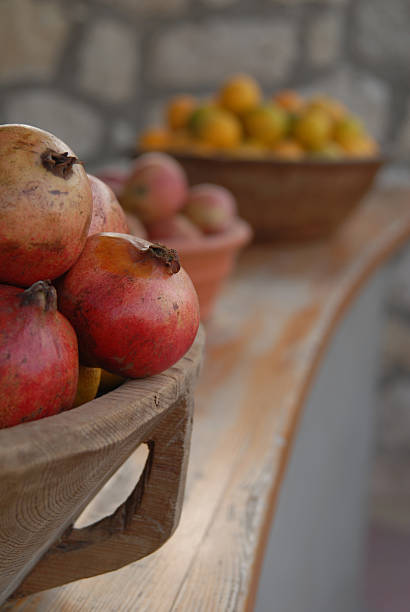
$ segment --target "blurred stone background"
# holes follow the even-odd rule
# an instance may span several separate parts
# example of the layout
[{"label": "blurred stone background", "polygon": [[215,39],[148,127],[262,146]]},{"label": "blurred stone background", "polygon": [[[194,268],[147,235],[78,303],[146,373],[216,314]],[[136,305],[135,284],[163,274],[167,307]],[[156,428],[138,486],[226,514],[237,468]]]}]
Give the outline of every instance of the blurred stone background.
[{"label": "blurred stone background", "polygon": [[[392,156],[395,180],[407,181],[410,162],[410,0],[105,0],[0,0],[0,122],[24,122],[52,131],[70,145],[91,170],[114,159],[133,146],[138,131],[145,125],[160,121],[162,105],[172,94],[184,92],[205,96],[214,91],[228,74],[245,71],[259,79],[267,95],[280,88],[296,88],[303,93],[320,92],[336,96],[362,117],[370,130]],[[375,524],[395,528],[410,552],[410,252],[409,248],[397,261],[387,306],[383,364],[379,388],[380,425],[373,481],[372,513]],[[386,568],[381,565],[382,579]]]},{"label": "blurred stone background", "polygon": [[364,118],[370,130],[396,158],[397,167],[406,168],[410,162],[410,3],[406,0],[193,0],[70,0],[0,0],[0,122],[26,122],[51,130],[69,143],[82,159],[94,165],[111,159],[134,142],[136,134],[141,127],[158,119],[163,102],[173,93],[184,92],[205,95],[214,90],[228,74],[244,70],[258,78],[268,94],[281,87],[295,87],[305,92],[322,91],[337,96]]}]

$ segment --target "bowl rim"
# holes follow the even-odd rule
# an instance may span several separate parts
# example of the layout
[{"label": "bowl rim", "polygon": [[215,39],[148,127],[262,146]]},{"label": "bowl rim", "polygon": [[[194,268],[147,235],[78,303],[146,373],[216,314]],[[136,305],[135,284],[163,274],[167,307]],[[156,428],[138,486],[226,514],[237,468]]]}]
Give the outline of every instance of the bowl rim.
[{"label": "bowl rim", "polygon": [[154,151],[142,150],[137,148],[129,153],[129,157],[134,159],[143,154],[154,152],[167,154],[178,160],[213,163],[222,165],[235,164],[239,164],[260,165],[265,164],[280,167],[286,166],[297,167],[318,167],[322,166],[331,167],[336,167],[376,165],[380,166],[393,161],[393,156],[385,151],[377,155],[366,157],[344,157],[339,159],[305,158],[295,160],[274,158],[274,156],[268,157],[235,157],[223,152],[217,152],[214,154],[198,154],[170,149]]},{"label": "bowl rim", "polygon": [[224,154],[208,155],[197,155],[179,152],[170,150],[165,152],[179,160],[209,162],[222,165],[233,164],[261,165],[263,164],[280,167],[288,166],[297,167],[318,167],[322,166],[331,167],[337,167],[377,165],[383,165],[390,161],[390,158],[386,155],[371,156],[367,157],[332,159],[314,158],[308,158],[295,160],[285,159],[280,159],[272,157],[253,158],[229,156]]},{"label": "bowl rim", "polygon": [[[174,240],[170,239],[166,240],[166,246],[176,250],[181,256],[208,252],[212,252],[222,250],[238,248],[250,242],[253,235],[253,231],[250,224],[240,217],[235,217],[233,223],[225,230],[221,232],[213,234],[204,234],[191,240],[183,241]],[[156,242],[162,243],[161,239]]]},{"label": "bowl rim", "polygon": [[[5,475],[13,470],[23,471],[43,464],[47,461],[48,451],[52,447],[55,462],[80,453],[86,455],[89,450],[96,451],[105,448],[108,443],[118,443],[133,434],[137,428],[147,426],[168,409],[171,403],[167,398],[172,397],[179,398],[182,389],[190,387],[197,378],[202,359],[205,337],[204,328],[200,325],[194,341],[184,356],[168,369],[156,375],[138,379],[126,379],[119,387],[79,406],[42,419],[26,422],[0,430],[0,473]],[[116,413],[112,409],[113,402],[117,407]],[[60,444],[63,436],[66,443]]]}]

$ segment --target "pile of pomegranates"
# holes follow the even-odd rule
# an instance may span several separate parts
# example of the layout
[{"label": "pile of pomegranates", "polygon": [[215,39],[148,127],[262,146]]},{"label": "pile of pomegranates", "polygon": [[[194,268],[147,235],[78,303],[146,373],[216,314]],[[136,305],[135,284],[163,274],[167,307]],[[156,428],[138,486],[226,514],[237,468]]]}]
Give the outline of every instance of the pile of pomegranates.
[{"label": "pile of pomegranates", "polygon": [[218,234],[229,229],[237,215],[236,203],[233,194],[223,187],[212,184],[200,184],[189,188],[183,168],[176,160],[164,153],[152,153],[142,154],[136,161],[128,175],[123,174],[119,176],[112,172],[107,174],[107,180],[111,182],[117,191],[118,197],[130,220],[135,219],[144,224],[149,240],[161,240],[166,243],[196,241],[205,235]]},{"label": "pile of pomegranates", "polygon": [[[86,174],[83,165],[70,148],[55,136],[37,128],[21,125],[1,125],[0,130],[0,429],[54,414],[73,407],[78,389],[79,372],[84,368],[102,368],[117,377],[137,378],[156,374],[168,368],[184,355],[194,340],[199,324],[198,299],[190,278],[181,267],[176,251],[145,239],[145,230],[136,216],[130,217],[130,224],[112,190],[97,178]],[[171,164],[169,173],[156,186],[163,207],[169,217],[177,211],[186,194],[186,185],[181,176],[175,184],[174,169]],[[144,185],[130,182],[129,191],[141,195],[140,214],[153,225],[163,221],[164,217],[157,214]],[[156,172],[154,163],[144,169],[148,176]]]}]

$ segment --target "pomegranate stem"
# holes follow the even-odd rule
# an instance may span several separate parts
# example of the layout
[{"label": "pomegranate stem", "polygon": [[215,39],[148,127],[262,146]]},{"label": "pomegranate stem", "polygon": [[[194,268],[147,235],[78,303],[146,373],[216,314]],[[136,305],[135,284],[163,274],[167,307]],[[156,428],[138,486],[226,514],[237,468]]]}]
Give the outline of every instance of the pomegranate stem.
[{"label": "pomegranate stem", "polygon": [[83,163],[74,156],[70,156],[68,152],[60,153],[47,148],[41,155],[42,165],[49,171],[55,175],[65,179],[67,179],[71,176],[73,171],[72,168],[74,164],[79,164]]},{"label": "pomegranate stem", "polygon": [[44,281],[37,281],[23,292],[21,296],[21,306],[31,305],[35,305],[45,311],[55,311],[57,308],[57,294],[55,289],[49,280]]},{"label": "pomegranate stem", "polygon": [[176,250],[168,248],[163,245],[154,243],[155,244],[151,244],[148,250],[154,257],[158,259],[168,267],[171,274],[177,273],[180,269],[180,264],[178,254]]}]

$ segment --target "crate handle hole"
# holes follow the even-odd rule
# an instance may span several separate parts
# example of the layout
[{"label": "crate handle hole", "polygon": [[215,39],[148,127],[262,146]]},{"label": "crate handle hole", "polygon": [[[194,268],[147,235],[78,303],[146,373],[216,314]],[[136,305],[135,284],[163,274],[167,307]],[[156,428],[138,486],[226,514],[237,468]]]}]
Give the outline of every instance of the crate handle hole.
[{"label": "crate handle hole", "polygon": [[114,513],[127,499],[134,489],[143,471],[147,461],[149,453],[149,449],[147,444],[141,444],[111,477],[91,501],[83,511],[74,524],[74,528],[83,528],[93,524],[106,517]]}]

